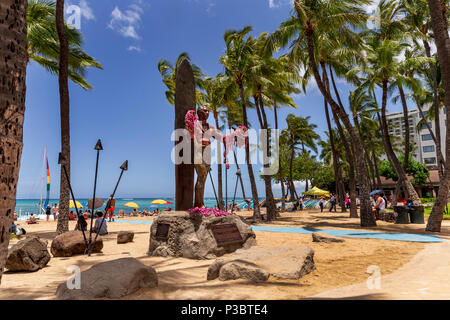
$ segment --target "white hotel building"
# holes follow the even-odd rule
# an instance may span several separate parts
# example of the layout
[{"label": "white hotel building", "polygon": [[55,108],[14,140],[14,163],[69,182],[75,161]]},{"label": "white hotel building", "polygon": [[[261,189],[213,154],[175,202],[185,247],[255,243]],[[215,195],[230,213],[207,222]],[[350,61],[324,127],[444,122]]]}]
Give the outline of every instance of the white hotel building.
[{"label": "white hotel building", "polygon": [[[432,138],[426,125],[424,124],[417,130],[418,125],[422,118],[418,109],[408,109],[410,126],[409,129],[411,143],[414,143],[415,149],[412,154],[415,160],[425,164],[432,169],[437,169],[437,159],[436,146]],[[398,141],[403,145],[406,131],[404,119],[403,111],[387,114],[387,119],[390,135],[398,137]],[[447,125],[445,108],[441,108],[440,115],[441,145],[443,155],[445,158],[446,125]],[[428,120],[431,129],[436,135],[435,121]],[[426,115],[429,108],[429,106],[424,108],[424,114]]]}]

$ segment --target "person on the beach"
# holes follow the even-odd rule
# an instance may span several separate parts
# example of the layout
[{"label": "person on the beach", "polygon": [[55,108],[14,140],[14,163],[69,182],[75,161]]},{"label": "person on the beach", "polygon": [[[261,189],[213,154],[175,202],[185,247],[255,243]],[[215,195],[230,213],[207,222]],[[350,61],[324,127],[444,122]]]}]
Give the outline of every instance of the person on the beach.
[{"label": "person on the beach", "polygon": [[113,218],[114,214],[115,206],[115,199],[113,198],[113,194],[111,194],[107,201],[106,206],[108,208],[109,220],[111,222]]},{"label": "person on the beach", "polygon": [[336,198],[334,194],[332,192],[331,196],[330,201],[331,206],[330,207],[329,212],[332,212],[333,208],[335,212],[337,212],[336,203]]},{"label": "person on the beach", "polygon": [[14,216],[13,214],[14,220],[15,221],[17,221],[18,217],[18,215],[16,211],[14,211]]},{"label": "person on the beach", "polygon": [[51,210],[50,206],[47,206],[45,211],[46,217],[46,221],[49,221],[49,218],[51,214]]},{"label": "person on the beach", "polygon": [[298,199],[300,211],[303,211],[304,203],[304,202],[303,198],[300,198]]},{"label": "person on the beach", "polygon": [[347,193],[344,203],[345,201],[345,205],[348,210],[350,207],[350,198]]},{"label": "person on the beach", "polygon": [[26,222],[29,224],[37,224],[36,217],[35,219],[33,212],[30,216],[29,220]]},{"label": "person on the beach", "polygon": [[386,207],[386,202],[382,195],[376,194],[375,196],[375,200],[376,204],[374,208],[374,214],[375,220],[377,220],[381,219],[384,215]]},{"label": "person on the beach", "polygon": [[55,222],[57,219],[57,215],[58,217],[59,210],[57,206],[57,204],[53,204],[52,212]]},{"label": "person on the beach", "polygon": [[103,218],[103,213],[99,211],[96,214],[98,218],[95,221],[93,229],[94,232],[99,234],[100,235],[104,235],[108,234],[107,226],[107,222],[105,218]]},{"label": "person on the beach", "polygon": [[87,223],[83,215],[80,215],[76,225],[75,228],[75,230],[82,231],[87,231]]},{"label": "person on the beach", "polygon": [[324,200],[322,197],[319,201],[319,205],[321,212],[323,212],[324,206]]}]

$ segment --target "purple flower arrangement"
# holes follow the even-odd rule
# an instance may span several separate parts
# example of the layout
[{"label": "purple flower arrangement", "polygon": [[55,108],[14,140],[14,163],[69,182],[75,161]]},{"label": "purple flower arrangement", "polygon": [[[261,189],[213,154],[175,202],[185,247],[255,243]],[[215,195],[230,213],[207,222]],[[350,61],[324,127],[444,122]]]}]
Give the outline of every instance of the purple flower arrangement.
[{"label": "purple flower arrangement", "polygon": [[227,216],[233,214],[228,212],[211,208],[202,207],[204,208],[202,208],[196,207],[192,209],[189,209],[187,212],[190,214],[198,214],[208,217],[214,214],[214,216],[218,217],[223,216]]}]

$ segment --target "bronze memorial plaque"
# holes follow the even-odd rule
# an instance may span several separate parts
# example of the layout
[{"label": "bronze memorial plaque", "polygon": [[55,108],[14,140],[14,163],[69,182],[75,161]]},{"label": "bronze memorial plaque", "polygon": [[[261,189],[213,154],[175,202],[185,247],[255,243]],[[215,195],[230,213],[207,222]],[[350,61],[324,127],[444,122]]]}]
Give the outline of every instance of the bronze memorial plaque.
[{"label": "bronze memorial plaque", "polygon": [[156,239],[161,240],[167,240],[168,238],[168,234],[170,225],[168,224],[158,224],[157,226],[156,235]]},{"label": "bronze memorial plaque", "polygon": [[218,245],[223,245],[230,244],[239,243],[243,242],[243,239],[238,228],[237,228],[236,224],[221,224],[217,225],[211,226],[211,229],[215,239]]}]

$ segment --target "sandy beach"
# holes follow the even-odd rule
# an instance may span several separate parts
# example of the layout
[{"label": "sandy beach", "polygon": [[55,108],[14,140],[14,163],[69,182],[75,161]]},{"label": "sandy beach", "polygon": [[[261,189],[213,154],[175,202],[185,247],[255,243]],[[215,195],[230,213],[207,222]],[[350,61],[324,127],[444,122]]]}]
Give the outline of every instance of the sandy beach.
[{"label": "sandy beach", "polygon": [[[370,275],[366,271],[371,265],[380,267],[382,277],[389,276],[406,265],[417,256],[442,244],[433,244],[370,239],[359,239],[345,238],[345,243],[313,243],[311,235],[255,231],[258,245],[264,247],[275,247],[285,245],[309,245],[314,249],[316,270],[299,280],[278,280],[271,278],[266,283],[255,283],[244,280],[236,280],[223,282],[219,280],[206,281],[207,269],[214,260],[203,260],[199,261],[180,258],[147,257],[150,225],[131,223],[108,223],[109,234],[103,238],[104,244],[103,252],[90,257],[78,256],[67,258],[52,258],[46,267],[34,273],[4,273],[0,290],[0,299],[54,299],[57,286],[68,279],[67,267],[78,265],[82,271],[97,263],[125,257],[133,257],[145,264],[155,268],[159,278],[158,288],[140,290],[124,299],[296,299],[309,298],[322,293],[365,282]],[[359,226],[359,219],[349,219],[346,214],[336,214],[302,211],[304,212],[284,213],[281,218],[274,223],[261,225],[334,229],[363,230]],[[49,241],[48,248],[55,235],[56,223],[41,221],[38,225],[25,226],[29,235],[36,235]],[[425,234],[423,225],[396,225],[378,221],[378,227],[369,231],[383,231]],[[118,245],[116,239],[119,231],[135,231],[134,242]],[[448,243],[450,239],[450,225],[447,220],[443,225],[443,233],[438,235]],[[124,218],[127,221],[152,221],[152,217]],[[440,271],[450,273],[450,268],[448,264]],[[19,240],[12,240],[10,246],[14,245]],[[70,222],[70,228],[74,229],[75,223]],[[250,212],[239,213],[250,216]],[[440,282],[433,284],[438,287]],[[335,294],[333,298],[340,297]]]}]

